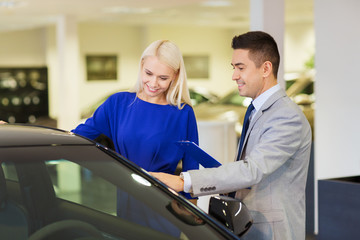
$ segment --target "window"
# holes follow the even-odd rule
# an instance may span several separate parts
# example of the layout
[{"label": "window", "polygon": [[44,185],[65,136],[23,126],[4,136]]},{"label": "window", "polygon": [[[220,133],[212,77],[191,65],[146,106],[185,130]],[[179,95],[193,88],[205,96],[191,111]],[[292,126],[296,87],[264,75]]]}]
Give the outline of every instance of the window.
[{"label": "window", "polygon": [[2,162],[1,165],[2,168],[4,173],[5,179],[18,182],[18,178],[14,164],[10,162]]},{"label": "window", "polygon": [[54,189],[57,197],[83,205],[90,208],[116,216],[116,187],[102,178],[95,175],[92,171],[77,164],[63,159],[59,160],[48,161],[46,165],[53,183]]}]

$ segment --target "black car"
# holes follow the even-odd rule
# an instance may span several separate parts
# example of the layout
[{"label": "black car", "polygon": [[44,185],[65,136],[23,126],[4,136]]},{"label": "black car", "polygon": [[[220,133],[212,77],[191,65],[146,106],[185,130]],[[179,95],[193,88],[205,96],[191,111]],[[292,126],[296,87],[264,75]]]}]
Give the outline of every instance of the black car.
[{"label": "black car", "polygon": [[210,202],[209,215],[151,176],[144,170],[106,147],[72,133],[50,128],[25,125],[5,124],[0,126],[0,239],[28,239],[32,240],[47,239],[151,239],[237,239],[247,231],[252,224],[246,206],[239,201],[221,196],[213,198]]}]

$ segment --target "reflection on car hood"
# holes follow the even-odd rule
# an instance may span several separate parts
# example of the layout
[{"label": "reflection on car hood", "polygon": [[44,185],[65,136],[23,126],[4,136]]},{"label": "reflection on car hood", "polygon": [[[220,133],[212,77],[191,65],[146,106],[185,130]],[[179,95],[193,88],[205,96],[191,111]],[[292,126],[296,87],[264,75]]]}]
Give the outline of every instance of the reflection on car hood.
[{"label": "reflection on car hood", "polygon": [[60,145],[94,145],[94,143],[84,138],[76,137],[73,133],[56,129],[48,128],[39,126],[35,126],[19,124],[5,124],[0,126],[1,130],[1,135],[6,137],[0,138],[0,147],[21,146],[41,146],[45,146],[53,145],[51,146]]}]

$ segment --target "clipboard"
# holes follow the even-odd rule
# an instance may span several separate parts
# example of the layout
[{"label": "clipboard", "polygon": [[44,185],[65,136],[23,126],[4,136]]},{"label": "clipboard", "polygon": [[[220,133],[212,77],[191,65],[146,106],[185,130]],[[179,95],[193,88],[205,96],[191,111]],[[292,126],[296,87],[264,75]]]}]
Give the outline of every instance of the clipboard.
[{"label": "clipboard", "polygon": [[204,167],[207,168],[220,167],[222,164],[215,159],[198,146],[196,143],[189,141],[179,141],[175,142],[177,146],[184,150],[184,152],[188,154],[193,157],[196,161]]}]

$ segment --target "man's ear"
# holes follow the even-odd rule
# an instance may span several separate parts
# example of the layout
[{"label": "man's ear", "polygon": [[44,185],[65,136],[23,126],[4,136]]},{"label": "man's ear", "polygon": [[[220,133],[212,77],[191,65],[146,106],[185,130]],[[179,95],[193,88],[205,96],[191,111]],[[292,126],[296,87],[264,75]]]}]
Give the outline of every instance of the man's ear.
[{"label": "man's ear", "polygon": [[268,77],[271,73],[272,75],[272,63],[269,61],[265,61],[263,64],[263,77]]}]

